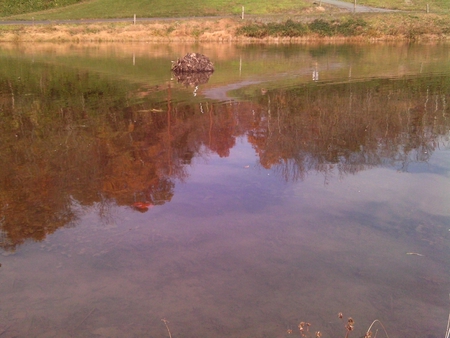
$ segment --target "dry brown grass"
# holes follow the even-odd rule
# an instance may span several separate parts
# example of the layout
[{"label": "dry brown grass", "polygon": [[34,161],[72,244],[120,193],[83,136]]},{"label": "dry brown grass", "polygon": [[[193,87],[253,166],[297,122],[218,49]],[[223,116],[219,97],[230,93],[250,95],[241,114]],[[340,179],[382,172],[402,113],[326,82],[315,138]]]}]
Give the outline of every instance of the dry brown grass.
[{"label": "dry brown grass", "polygon": [[59,41],[74,42],[106,41],[113,42],[129,41],[144,42],[195,41],[234,41],[238,40],[234,33],[235,28],[240,24],[238,20],[230,19],[218,19],[216,20],[195,20],[177,21],[157,22],[132,24],[116,23],[81,24],[73,25],[64,24],[58,25],[7,26],[0,30],[0,41],[7,42],[14,42],[18,41],[25,42]]},{"label": "dry brown grass", "polygon": [[126,42],[227,42],[286,42],[327,40],[332,41],[350,40],[355,41],[380,40],[404,40],[417,39],[438,40],[447,39],[450,32],[448,24],[443,25],[442,22],[447,22],[441,17],[432,15],[415,18],[408,16],[398,16],[395,20],[388,14],[383,16],[373,16],[365,18],[369,25],[365,33],[359,36],[347,37],[322,37],[312,33],[308,35],[294,38],[269,36],[262,39],[251,38],[236,34],[237,28],[249,22],[235,18],[180,20],[159,21],[133,24],[129,23],[66,24],[18,26],[0,26],[0,42]]}]

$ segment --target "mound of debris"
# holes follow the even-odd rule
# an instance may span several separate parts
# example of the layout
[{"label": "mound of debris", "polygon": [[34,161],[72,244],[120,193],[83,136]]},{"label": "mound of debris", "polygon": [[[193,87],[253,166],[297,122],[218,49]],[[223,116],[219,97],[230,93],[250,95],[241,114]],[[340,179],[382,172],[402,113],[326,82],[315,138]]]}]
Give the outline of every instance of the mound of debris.
[{"label": "mound of debris", "polygon": [[214,68],[213,64],[208,57],[202,54],[196,53],[188,53],[181,59],[179,59],[175,62],[173,62],[172,69],[173,73],[197,73],[201,72],[210,73],[214,72]]}]

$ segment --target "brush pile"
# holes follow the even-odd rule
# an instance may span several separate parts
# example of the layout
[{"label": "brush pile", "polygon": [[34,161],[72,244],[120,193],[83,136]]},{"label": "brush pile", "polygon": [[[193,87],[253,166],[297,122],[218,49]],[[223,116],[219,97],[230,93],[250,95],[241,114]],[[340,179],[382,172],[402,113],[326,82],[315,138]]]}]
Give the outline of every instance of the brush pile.
[{"label": "brush pile", "polygon": [[179,59],[175,62],[173,62],[172,71],[177,74],[184,73],[198,73],[202,72],[206,73],[210,73],[214,72],[214,68],[213,64],[208,57],[202,54],[196,53],[188,53],[181,59]]}]

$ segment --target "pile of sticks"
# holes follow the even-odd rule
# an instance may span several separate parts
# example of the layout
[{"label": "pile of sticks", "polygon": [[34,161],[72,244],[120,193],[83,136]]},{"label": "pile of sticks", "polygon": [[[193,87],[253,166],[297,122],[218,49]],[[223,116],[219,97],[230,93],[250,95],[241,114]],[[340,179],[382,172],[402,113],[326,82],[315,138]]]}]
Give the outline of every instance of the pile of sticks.
[{"label": "pile of sticks", "polygon": [[177,74],[182,73],[198,73],[202,72],[206,73],[210,73],[214,72],[214,68],[213,64],[208,57],[202,54],[196,53],[187,53],[183,58],[179,59],[175,62],[173,62],[172,67],[172,71]]}]

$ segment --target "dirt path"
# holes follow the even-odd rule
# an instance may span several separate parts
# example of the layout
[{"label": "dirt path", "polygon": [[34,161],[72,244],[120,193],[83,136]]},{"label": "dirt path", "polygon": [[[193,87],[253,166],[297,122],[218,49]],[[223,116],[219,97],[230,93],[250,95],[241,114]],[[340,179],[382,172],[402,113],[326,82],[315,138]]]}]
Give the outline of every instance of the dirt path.
[{"label": "dirt path", "polygon": [[380,8],[371,7],[359,5],[357,3],[356,7],[354,3],[352,3],[336,0],[319,0],[319,2],[338,7],[338,8],[346,10],[353,12],[376,12],[380,13],[385,12],[395,12],[398,10],[392,10]]}]

